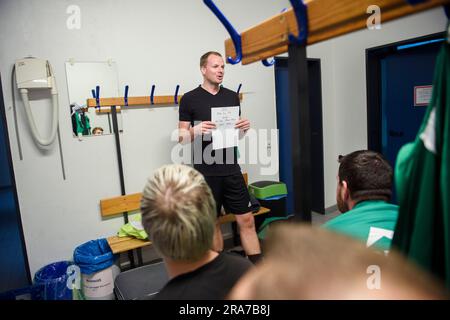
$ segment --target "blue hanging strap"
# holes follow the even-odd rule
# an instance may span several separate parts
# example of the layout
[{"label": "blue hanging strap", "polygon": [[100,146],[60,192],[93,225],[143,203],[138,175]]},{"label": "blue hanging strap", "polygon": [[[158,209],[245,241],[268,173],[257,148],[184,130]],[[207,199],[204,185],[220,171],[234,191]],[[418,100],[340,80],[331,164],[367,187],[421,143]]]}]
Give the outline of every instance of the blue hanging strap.
[{"label": "blue hanging strap", "polygon": [[100,98],[100,86],[97,85],[96,88],[96,92],[95,96],[96,102],[96,109],[97,107],[100,111],[100,103],[99,98],[100,100],[99,96]]},{"label": "blue hanging strap", "polygon": [[242,84],[239,84],[237,91],[237,93],[238,95],[242,86]]},{"label": "blue hanging strap", "polygon": [[96,96],[95,89],[93,89],[91,90],[92,96],[95,100]]},{"label": "blue hanging strap", "polygon": [[124,98],[125,106],[128,106],[128,93],[129,87],[127,84],[125,87],[125,93]]},{"label": "blue hanging strap", "polygon": [[177,106],[178,104],[178,93],[180,85],[178,85],[177,84],[175,93],[174,97],[174,101]]},{"label": "blue hanging strap", "polygon": [[154,97],[155,85],[152,85],[152,87],[150,97],[150,101],[151,105],[154,105]]},{"label": "blue hanging strap", "polygon": [[298,29],[299,32],[297,37],[291,34],[290,33],[288,39],[291,44],[297,44],[301,45],[306,44],[308,32],[308,20],[307,7],[302,0],[289,0],[292,6],[296,17]]},{"label": "blue hanging strap", "polygon": [[221,22],[224,26],[230,35],[234,45],[236,53],[236,58],[234,59],[231,57],[227,57],[227,61],[231,64],[236,64],[240,62],[242,58],[242,51],[241,36],[234,28],[231,24],[223,14],[217,7],[212,0],[204,0],[205,5],[209,7],[209,8],[216,16]]}]

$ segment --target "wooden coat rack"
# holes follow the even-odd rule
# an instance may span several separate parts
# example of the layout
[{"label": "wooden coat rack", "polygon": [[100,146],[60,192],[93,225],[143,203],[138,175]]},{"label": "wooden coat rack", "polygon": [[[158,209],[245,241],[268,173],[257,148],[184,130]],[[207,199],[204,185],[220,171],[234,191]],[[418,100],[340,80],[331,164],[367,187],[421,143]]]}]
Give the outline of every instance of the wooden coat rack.
[{"label": "wooden coat rack", "polygon": [[[116,106],[116,111],[120,112],[121,108],[126,107],[128,108],[139,107],[170,106],[178,105],[184,95],[178,95],[178,103],[176,103],[173,95],[163,95],[161,96],[153,96],[153,105],[151,101],[150,96],[144,96],[128,97],[128,105],[126,105],[124,97],[114,97],[100,98],[99,101],[100,110],[96,111],[99,113],[108,113],[112,111],[107,107]],[[87,98],[86,108],[97,108],[97,103],[95,98]],[[239,98],[241,102],[243,99],[243,93],[239,93]]]},{"label": "wooden coat rack", "polygon": [[[431,0],[423,1],[411,6],[406,0],[331,0],[305,0],[308,14],[308,30],[307,45],[313,44],[365,28],[370,15],[367,11],[370,6],[375,5],[380,8],[382,23],[443,5],[450,4],[450,0]],[[298,34],[299,30],[294,11],[291,7],[286,11],[276,15],[269,19],[241,33],[242,57],[242,64],[248,64],[265,59],[287,52],[289,43],[288,34]],[[225,51],[227,56],[235,57],[236,53],[232,39],[226,39],[225,44]]]}]

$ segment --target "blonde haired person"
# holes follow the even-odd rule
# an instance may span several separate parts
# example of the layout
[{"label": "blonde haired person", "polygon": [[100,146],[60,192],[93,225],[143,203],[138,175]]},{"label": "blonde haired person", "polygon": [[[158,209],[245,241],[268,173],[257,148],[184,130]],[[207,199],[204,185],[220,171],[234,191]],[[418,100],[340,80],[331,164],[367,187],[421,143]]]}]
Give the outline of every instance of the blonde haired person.
[{"label": "blonde haired person", "polygon": [[165,263],[170,279],[166,285],[157,295],[154,299],[174,299],[178,300],[191,299],[223,299],[241,276],[245,272],[253,265],[245,258],[227,253],[218,253],[212,250],[216,219],[216,211],[215,202],[210,189],[203,176],[193,168],[183,165],[166,165],[157,170],[148,180],[143,192],[141,204],[142,220],[144,227],[157,251],[161,254]]}]

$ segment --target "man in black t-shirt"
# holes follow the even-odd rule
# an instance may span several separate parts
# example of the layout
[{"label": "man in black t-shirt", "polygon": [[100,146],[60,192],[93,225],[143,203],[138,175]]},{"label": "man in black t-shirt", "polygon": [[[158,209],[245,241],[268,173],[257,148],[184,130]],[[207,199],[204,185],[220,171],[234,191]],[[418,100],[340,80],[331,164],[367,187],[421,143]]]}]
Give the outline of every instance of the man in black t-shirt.
[{"label": "man in black t-shirt", "polygon": [[155,299],[182,300],[191,299],[200,300],[211,299],[215,300],[224,299],[234,285],[243,274],[253,266],[249,260],[239,255],[234,255],[230,253],[218,253],[212,250],[216,219],[216,212],[215,203],[211,190],[205,180],[203,175],[191,167],[183,165],[167,165],[160,168],[149,178],[143,191],[141,203],[142,223],[153,245],[162,256],[170,279],[160,292],[156,295]]},{"label": "man in black t-shirt", "polygon": [[[193,142],[194,148],[194,168],[203,174],[213,193],[216,203],[218,216],[220,213],[222,204],[226,212],[235,214],[240,233],[241,243],[247,255],[252,262],[256,262],[261,257],[261,250],[255,227],[254,218],[251,212],[250,198],[237,159],[237,148],[231,148],[212,150],[211,130],[215,129],[215,125],[211,120],[211,109],[215,107],[239,107],[240,116],[240,101],[237,93],[220,86],[223,80],[224,72],[224,61],[219,52],[207,52],[200,59],[200,69],[204,79],[202,85],[183,95],[180,103],[179,114],[179,142],[184,143]],[[213,249],[219,252],[223,250],[223,239],[219,223],[216,223]],[[239,137],[243,137],[250,127],[250,121],[242,118],[235,123],[235,128],[239,130]]]}]

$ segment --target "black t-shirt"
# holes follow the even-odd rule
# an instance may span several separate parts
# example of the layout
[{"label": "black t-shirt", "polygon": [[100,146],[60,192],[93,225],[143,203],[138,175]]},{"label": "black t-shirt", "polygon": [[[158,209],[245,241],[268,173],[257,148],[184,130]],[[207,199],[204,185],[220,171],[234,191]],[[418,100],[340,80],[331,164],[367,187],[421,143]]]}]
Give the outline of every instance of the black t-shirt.
[{"label": "black t-shirt", "polygon": [[[240,103],[238,94],[228,89],[221,87],[218,93],[214,95],[199,86],[199,87],[183,95],[180,103],[179,112],[179,121],[189,121],[192,127],[202,121],[211,121],[211,108],[217,107],[238,106],[240,115]],[[193,147],[192,158],[194,164],[194,168],[206,176],[225,176],[240,173],[240,168],[237,162],[237,155],[236,148],[229,148],[217,150],[212,150],[212,144],[211,135],[196,137],[192,143]]]},{"label": "black t-shirt", "polygon": [[246,271],[250,269],[253,265],[248,259],[238,255],[227,253],[221,253],[212,261],[193,271],[172,278],[154,298],[156,300],[224,300],[234,285]]}]

